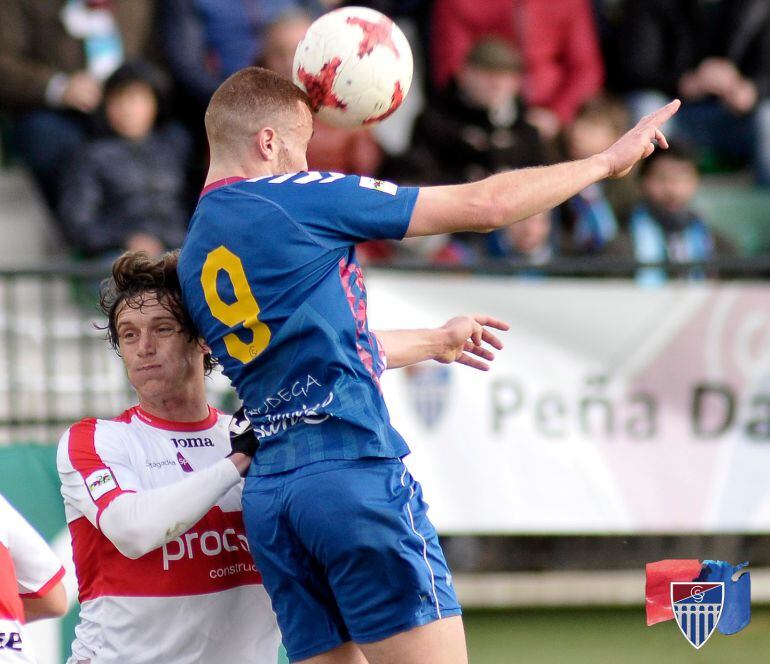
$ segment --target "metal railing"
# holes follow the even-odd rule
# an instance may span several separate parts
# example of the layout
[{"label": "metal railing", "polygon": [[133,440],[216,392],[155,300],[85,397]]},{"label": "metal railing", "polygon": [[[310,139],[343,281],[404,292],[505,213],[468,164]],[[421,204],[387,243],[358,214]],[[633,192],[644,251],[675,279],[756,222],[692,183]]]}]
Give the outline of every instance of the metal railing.
[{"label": "metal railing", "polygon": [[[15,442],[54,443],[68,425],[84,417],[114,417],[134,402],[135,397],[126,379],[122,363],[105,341],[104,320],[97,307],[98,282],[110,272],[106,264],[78,263],[0,270],[0,444]],[[518,263],[488,262],[471,267],[441,268],[443,272],[494,275],[518,275],[567,278],[607,276],[616,278],[631,277],[640,266],[629,260],[573,258],[555,261],[545,265]],[[704,265],[656,265],[673,277],[688,276],[695,270],[722,278],[763,280],[770,276],[770,255],[750,258],[723,259]],[[209,382],[212,402],[225,409],[235,407],[235,400],[226,379],[216,373]],[[401,261],[388,269],[437,272],[437,268],[422,263]]]},{"label": "metal railing", "polygon": [[[108,266],[95,264],[62,264],[30,268],[0,270],[0,444],[21,443],[54,444],[67,426],[84,417],[113,418],[135,402],[135,395],[127,382],[121,361],[106,343],[103,318],[97,308],[97,284],[108,272]],[[542,574],[543,570],[576,571],[595,569],[642,572],[645,562],[665,558],[715,558],[738,562],[747,558],[755,566],[770,566],[770,535],[630,535],[456,536],[441,538],[455,573],[510,572]],[[449,270],[455,273],[507,275],[538,274],[547,277],[572,278],[603,276],[630,277],[639,266],[630,261],[590,261],[574,259],[558,261],[546,266],[492,263]],[[763,280],[770,274],[770,256],[751,259],[732,259],[703,266],[657,266],[671,273],[687,275],[695,267],[721,277]],[[233,410],[233,392],[222,375],[214,375],[209,383],[212,402],[225,410]],[[390,269],[427,271],[437,269],[420,263],[400,263]]]}]

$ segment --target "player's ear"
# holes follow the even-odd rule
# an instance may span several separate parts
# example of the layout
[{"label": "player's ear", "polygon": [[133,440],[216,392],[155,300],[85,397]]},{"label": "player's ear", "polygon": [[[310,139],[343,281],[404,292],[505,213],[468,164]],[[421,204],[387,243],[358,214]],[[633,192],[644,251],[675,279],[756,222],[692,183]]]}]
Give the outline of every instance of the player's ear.
[{"label": "player's ear", "polygon": [[202,337],[197,337],[197,344],[202,355],[211,354],[211,348],[207,345]]},{"label": "player's ear", "polygon": [[272,161],[278,156],[278,145],[276,133],[274,129],[270,127],[263,127],[254,137],[254,146],[260,156],[266,161]]}]

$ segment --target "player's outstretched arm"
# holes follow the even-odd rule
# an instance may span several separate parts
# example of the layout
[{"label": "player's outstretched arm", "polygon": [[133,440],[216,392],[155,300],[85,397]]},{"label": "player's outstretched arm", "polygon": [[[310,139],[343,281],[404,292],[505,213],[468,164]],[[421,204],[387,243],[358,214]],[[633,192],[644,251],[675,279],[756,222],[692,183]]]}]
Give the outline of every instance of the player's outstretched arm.
[{"label": "player's outstretched arm", "polygon": [[490,329],[505,330],[510,329],[507,323],[485,315],[459,316],[451,319],[441,327],[428,329],[377,331],[375,333],[386,356],[389,369],[402,367],[428,360],[434,360],[445,364],[456,362],[484,371],[489,369],[488,363],[494,359],[494,354],[484,344],[496,349],[502,349],[502,342]]},{"label": "player's outstretched arm", "polygon": [[608,149],[590,158],[541,167],[521,169],[497,174],[477,182],[459,185],[421,188],[417,200],[406,236],[422,236],[461,231],[488,231],[507,226],[558,205],[597,181],[607,178],[619,178],[627,174],[637,162],[650,155],[655,148],[655,141],[662,149],[669,146],[660,127],[676,113],[680,105],[679,100],[675,100],[641,120]]}]

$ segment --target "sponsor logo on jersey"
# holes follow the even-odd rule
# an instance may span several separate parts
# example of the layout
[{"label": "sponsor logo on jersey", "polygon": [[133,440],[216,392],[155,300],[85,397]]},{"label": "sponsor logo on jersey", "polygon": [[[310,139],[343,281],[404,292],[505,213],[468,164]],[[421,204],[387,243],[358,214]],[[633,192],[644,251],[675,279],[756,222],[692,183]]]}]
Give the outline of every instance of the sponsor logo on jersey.
[{"label": "sponsor logo on jersey", "polygon": [[677,624],[680,630],[690,644],[699,649],[703,646],[715,630],[720,619],[724,602],[724,582],[703,583],[699,582],[672,582],[670,587],[671,597],[671,604]]},{"label": "sponsor logo on jersey", "polygon": [[262,404],[257,408],[249,410],[248,414],[253,417],[267,415],[296,399],[304,400],[308,399],[311,391],[316,387],[322,387],[322,384],[309,373],[306,377],[295,380],[280,388],[275,394],[271,395],[264,399]]},{"label": "sponsor logo on jersey", "polygon": [[[331,415],[327,413],[320,412],[331,404],[334,398],[334,393],[330,392],[324,400],[309,407],[305,406],[298,410],[288,413],[280,413],[266,416],[267,423],[254,426],[254,433],[258,440],[270,437],[295,426],[300,423],[316,425],[326,421]],[[249,415],[254,416],[258,415],[258,411],[249,411]]]},{"label": "sponsor logo on jersey", "polygon": [[22,649],[22,640],[20,632],[12,631],[8,632],[0,631],[0,651],[5,650],[12,650],[20,653]]},{"label": "sponsor logo on jersey", "polygon": [[85,481],[87,487],[93,501],[96,501],[110,491],[114,489],[118,488],[117,482],[112,472],[109,468],[102,468],[90,474]]},{"label": "sponsor logo on jersey", "polygon": [[210,557],[216,557],[224,551],[229,552],[241,551],[250,552],[246,536],[238,533],[234,528],[226,528],[221,533],[215,530],[210,530],[199,533],[193,532],[188,532],[167,542],[162,548],[163,569],[168,572],[172,563],[186,558],[191,560],[199,555]]},{"label": "sponsor logo on jersey", "polygon": [[189,473],[193,472],[193,468],[182,454],[181,452],[177,452],[177,460],[180,466],[184,472]]},{"label": "sponsor logo on jersey", "polygon": [[371,189],[395,196],[398,190],[397,185],[391,182],[364,176],[360,177],[359,187]]},{"label": "sponsor logo on jersey", "polygon": [[164,468],[162,467],[176,466],[177,462],[172,459],[163,459],[159,461],[155,461],[147,460],[146,463],[147,468],[153,470],[158,470]]},{"label": "sponsor logo on jersey", "polygon": [[175,448],[191,448],[210,447],[214,447],[214,444],[211,438],[195,437],[189,438],[171,438],[171,442],[174,444]]}]

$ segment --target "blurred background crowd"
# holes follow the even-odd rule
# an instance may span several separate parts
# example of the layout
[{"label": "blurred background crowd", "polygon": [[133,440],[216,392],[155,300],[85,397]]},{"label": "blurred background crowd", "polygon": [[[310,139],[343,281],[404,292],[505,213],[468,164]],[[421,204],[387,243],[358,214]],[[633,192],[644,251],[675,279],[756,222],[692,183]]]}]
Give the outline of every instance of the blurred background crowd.
[{"label": "blurred background crowd", "polygon": [[[656,154],[626,179],[593,185],[557,209],[491,235],[462,234],[400,243],[376,242],[360,246],[362,260],[379,264],[414,263],[458,268],[491,264],[545,266],[558,259],[589,259],[599,266],[618,259],[644,264],[699,264],[682,272],[691,279],[709,275],[703,264],[719,257],[765,251],[754,227],[764,221],[770,178],[770,3],[758,0],[356,0],[392,16],[408,34],[416,59],[415,83],[406,103],[395,115],[373,129],[349,131],[318,124],[308,153],[309,168],[383,177],[401,184],[440,184],[475,180],[502,170],[586,157],[607,147],[642,115],[676,95],[685,105],[667,129],[673,148]],[[344,3],[332,0],[5,0],[0,5],[0,109],[3,162],[25,166],[50,212],[51,228],[73,257],[111,259],[124,249],[143,249],[155,254],[180,245],[205,173],[207,157],[202,118],[210,95],[230,73],[255,63],[290,76],[294,49],[314,17]],[[634,272],[641,283],[665,281],[666,273],[651,266]]]}]

